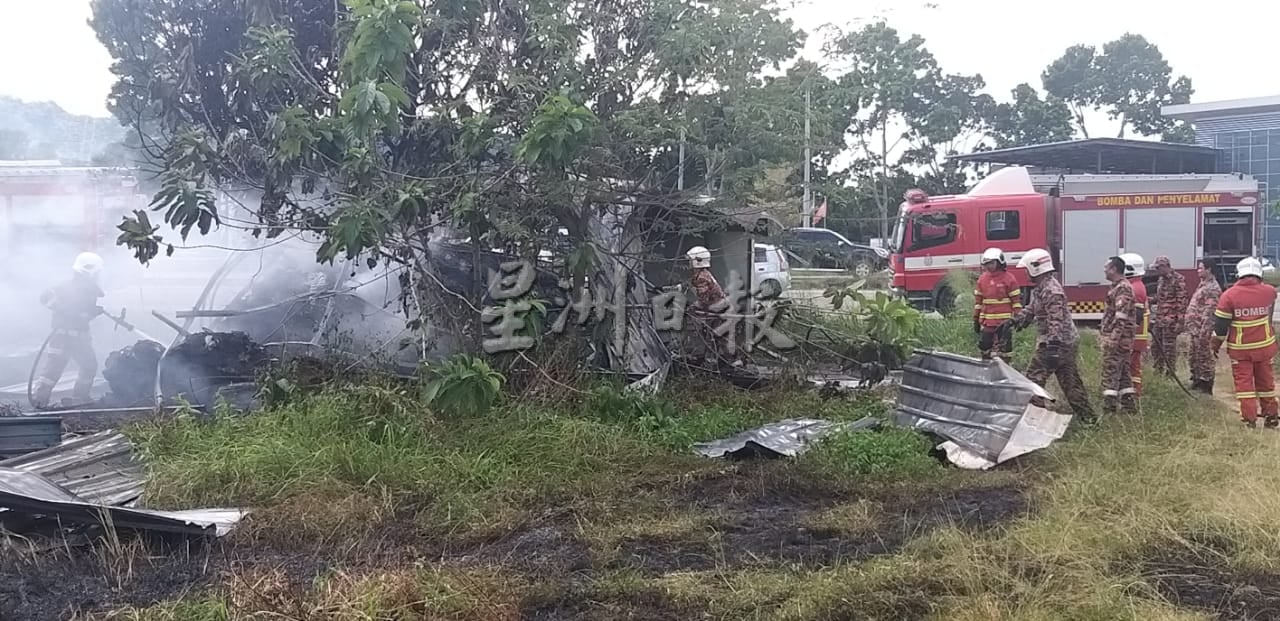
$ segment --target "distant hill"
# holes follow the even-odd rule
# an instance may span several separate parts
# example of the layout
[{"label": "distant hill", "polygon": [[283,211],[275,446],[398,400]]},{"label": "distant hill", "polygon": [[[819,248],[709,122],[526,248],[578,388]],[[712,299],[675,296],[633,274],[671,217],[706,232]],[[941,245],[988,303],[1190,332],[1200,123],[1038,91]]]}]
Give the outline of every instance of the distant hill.
[{"label": "distant hill", "polygon": [[0,160],[17,159],[57,159],[66,164],[114,164],[109,153],[118,152],[117,145],[126,137],[126,131],[116,119],[73,115],[52,102],[32,103],[0,95]]}]

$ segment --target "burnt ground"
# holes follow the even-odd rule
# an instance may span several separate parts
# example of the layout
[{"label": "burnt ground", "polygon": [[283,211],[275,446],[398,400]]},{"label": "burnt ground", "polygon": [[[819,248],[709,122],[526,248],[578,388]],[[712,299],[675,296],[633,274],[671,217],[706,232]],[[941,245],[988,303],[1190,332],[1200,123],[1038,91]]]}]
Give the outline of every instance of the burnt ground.
[{"label": "burnt ground", "polygon": [[680,571],[705,570],[721,566],[733,568],[781,563],[791,566],[817,568],[896,552],[910,540],[941,527],[953,526],[981,531],[1018,517],[1028,510],[1028,500],[1021,490],[1011,487],[980,488],[938,492],[923,498],[901,497],[886,498],[875,529],[850,534],[834,528],[813,527],[806,522],[819,512],[856,498],[833,496],[820,490],[799,490],[740,494],[720,480],[700,488],[695,503],[717,515],[711,524],[716,532],[715,541],[641,537],[626,542],[622,547],[619,565],[658,574]]},{"label": "burnt ground", "polygon": [[[591,580],[602,572],[637,571],[650,577],[681,571],[785,565],[812,569],[893,553],[911,540],[946,525],[981,531],[1025,514],[1029,504],[1022,490],[1006,487],[946,491],[922,497],[905,494],[875,498],[882,508],[874,527],[854,534],[808,527],[805,522],[817,513],[857,497],[820,488],[763,488],[729,474],[670,491],[666,501],[711,516],[715,545],[696,532],[687,537],[639,537],[625,540],[617,550],[597,550],[581,537],[572,510],[561,510],[530,521],[508,534],[479,541],[434,538],[420,533],[404,515],[374,529],[354,546],[334,546],[331,542],[295,543],[263,540],[248,522],[241,533],[199,549],[133,541],[121,547],[52,545],[42,554],[4,552],[0,567],[0,620],[17,621],[55,619],[177,599],[227,584],[234,576],[270,573],[302,593],[313,587],[315,578],[337,569],[350,573],[419,566],[495,568],[521,577],[534,586],[519,602],[519,618],[547,620],[628,618],[633,619],[691,618],[688,601],[677,606],[660,588],[598,593]],[[930,585],[905,586],[890,618],[920,618],[929,612]]]},{"label": "burnt ground", "polygon": [[1210,536],[1190,536],[1179,542],[1169,542],[1165,545],[1151,548],[1140,562],[1145,577],[1161,596],[1178,606],[1206,611],[1221,620],[1280,621],[1280,574],[1257,571],[1241,571],[1230,567],[1228,560],[1235,551],[1234,543],[1220,537]]}]

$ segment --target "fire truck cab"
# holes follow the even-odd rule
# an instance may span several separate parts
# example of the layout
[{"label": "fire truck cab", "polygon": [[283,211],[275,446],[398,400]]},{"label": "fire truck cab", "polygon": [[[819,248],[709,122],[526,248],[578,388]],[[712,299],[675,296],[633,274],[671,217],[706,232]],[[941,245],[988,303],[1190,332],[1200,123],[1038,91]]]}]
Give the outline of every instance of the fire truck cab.
[{"label": "fire truck cab", "polygon": [[1235,262],[1254,253],[1260,214],[1258,183],[1250,176],[1233,174],[1122,175],[1033,175],[1025,167],[1011,166],[996,170],[963,195],[930,197],[920,190],[907,191],[892,238],[893,289],[920,309],[950,311],[957,294],[946,275],[955,270],[979,271],[982,250],[993,246],[1003,249],[1012,273],[1024,284],[1029,284],[1025,271],[1013,267],[1025,251],[1040,247],[1051,252],[1075,319],[1090,320],[1101,318],[1107,289],[1102,266],[1108,257],[1126,252],[1138,252],[1149,262],[1157,255],[1167,255],[1175,269],[1195,282],[1196,262],[1203,257],[1215,260],[1225,283],[1234,280]]}]

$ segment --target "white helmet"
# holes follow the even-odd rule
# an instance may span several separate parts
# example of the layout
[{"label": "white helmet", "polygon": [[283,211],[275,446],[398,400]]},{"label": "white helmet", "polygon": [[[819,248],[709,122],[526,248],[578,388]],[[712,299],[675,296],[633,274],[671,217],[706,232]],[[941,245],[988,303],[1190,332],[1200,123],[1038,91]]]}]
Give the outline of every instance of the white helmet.
[{"label": "white helmet", "polygon": [[982,254],[980,263],[984,265],[989,262],[995,261],[1003,268],[1006,264],[1005,255],[1001,249],[993,247],[986,249]]},{"label": "white helmet", "polygon": [[75,259],[72,268],[75,273],[90,276],[97,276],[103,266],[103,260],[99,255],[89,252],[82,252]]},{"label": "white helmet", "polygon": [[1261,278],[1263,274],[1262,264],[1259,259],[1252,257],[1248,257],[1239,261],[1236,267],[1237,278],[1241,278],[1247,276],[1253,276]]},{"label": "white helmet", "polygon": [[1145,262],[1142,256],[1136,253],[1126,253],[1119,256],[1125,264],[1124,277],[1128,278],[1141,277],[1145,275],[1146,271]]},{"label": "white helmet", "polygon": [[1051,257],[1047,250],[1038,248],[1027,251],[1022,257],[1016,267],[1025,268],[1031,277],[1036,277],[1046,273],[1055,271]]},{"label": "white helmet", "polygon": [[711,254],[709,250],[701,246],[694,246],[687,251],[686,255],[690,262],[691,267],[696,268],[710,268]]}]

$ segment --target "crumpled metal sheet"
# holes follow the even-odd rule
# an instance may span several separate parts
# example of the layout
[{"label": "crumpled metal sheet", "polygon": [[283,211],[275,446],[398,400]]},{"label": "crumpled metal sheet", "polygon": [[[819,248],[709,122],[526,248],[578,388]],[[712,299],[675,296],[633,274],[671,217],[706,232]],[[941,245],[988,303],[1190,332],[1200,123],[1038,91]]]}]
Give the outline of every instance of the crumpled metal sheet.
[{"label": "crumpled metal sheet", "polygon": [[243,516],[243,512],[232,510],[209,510],[178,512],[155,511],[112,506],[88,502],[37,473],[0,467],[0,507],[7,508],[14,513],[55,519],[64,524],[104,525],[113,528],[176,534],[187,536],[217,536],[228,531]]},{"label": "crumpled metal sheet", "polygon": [[57,416],[42,416],[0,416],[0,456],[17,456],[59,445],[62,434],[62,419]]},{"label": "crumpled metal sheet", "polygon": [[9,468],[39,474],[86,502],[105,505],[123,505],[138,499],[144,491],[145,481],[142,465],[134,456],[132,443],[121,432],[105,431],[86,436],[65,438],[61,445],[0,462],[0,467]]},{"label": "crumpled metal sheet", "polygon": [[996,461],[992,461],[964,448],[952,441],[945,442],[937,447],[945,452],[949,461],[961,468],[973,470],[987,470],[998,464],[1013,458],[1047,446],[1064,435],[1070,421],[1070,416],[1054,412],[1029,404],[1026,413],[1015,428],[1008,442]]},{"label": "crumpled metal sheet", "polygon": [[896,409],[896,422],[901,425],[931,432],[950,441],[940,446],[954,463],[962,467],[988,468],[1013,457],[1043,448],[1062,436],[1071,417],[1047,411],[1030,404],[1032,397],[1053,400],[1045,390],[1002,361],[986,361],[944,352],[917,352],[905,366]]},{"label": "crumpled metal sheet", "polygon": [[868,417],[852,423],[835,423],[820,419],[790,419],[772,423],[722,439],[695,444],[694,451],[702,456],[714,458],[727,457],[739,458],[756,456],[779,457],[796,457],[823,437],[835,432],[873,429],[881,423],[877,418]]}]

